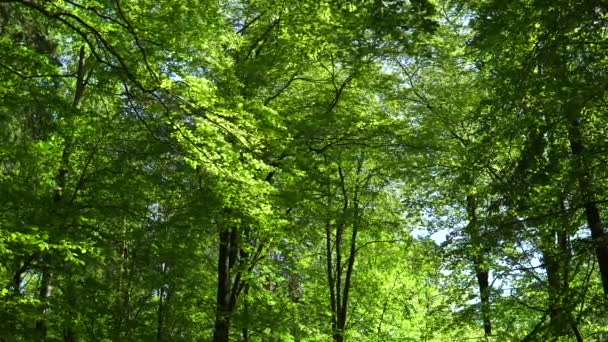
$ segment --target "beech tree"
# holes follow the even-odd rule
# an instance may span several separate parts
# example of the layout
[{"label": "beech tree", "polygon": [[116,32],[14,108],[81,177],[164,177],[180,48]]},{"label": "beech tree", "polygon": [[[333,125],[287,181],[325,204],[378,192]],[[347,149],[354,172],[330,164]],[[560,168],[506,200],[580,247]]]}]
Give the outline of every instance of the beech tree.
[{"label": "beech tree", "polygon": [[0,255],[0,341],[462,341],[587,341],[607,338],[608,248],[605,229],[606,151],[606,5],[591,1],[543,1],[359,0],[346,2],[281,0],[156,2],[145,0],[0,0]]}]

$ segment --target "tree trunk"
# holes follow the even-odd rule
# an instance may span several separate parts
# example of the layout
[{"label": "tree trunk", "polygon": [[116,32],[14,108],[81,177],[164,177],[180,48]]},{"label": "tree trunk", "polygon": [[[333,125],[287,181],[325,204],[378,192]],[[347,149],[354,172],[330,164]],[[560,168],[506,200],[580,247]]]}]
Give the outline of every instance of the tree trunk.
[{"label": "tree trunk", "polygon": [[247,283],[245,286],[244,284],[243,299],[244,303],[243,304],[243,310],[246,320],[247,325],[242,329],[242,342],[249,342],[249,327],[248,329],[249,321],[249,304],[247,299],[249,292],[249,286]]},{"label": "tree trunk", "polygon": [[16,262],[16,268],[12,281],[13,292],[15,296],[21,295],[21,285],[22,277],[23,273],[27,271],[27,270],[31,264],[32,260],[36,258],[36,255],[30,257],[22,263],[20,262]]},{"label": "tree trunk", "polygon": [[[541,248],[543,261],[547,277],[549,303],[548,308],[552,337],[557,338],[569,335],[570,327],[578,341],[581,337],[578,330],[577,323],[572,314],[573,309],[575,305],[572,300],[569,292],[570,284],[570,271],[572,255],[569,236],[569,219],[558,219],[554,222],[550,222],[550,233],[542,235]],[[559,208],[565,212],[564,199],[560,199],[559,204]]]},{"label": "tree trunk", "polygon": [[336,312],[334,314],[336,323],[335,321],[334,340],[337,342],[343,342],[343,332],[344,324],[341,320],[342,312],[342,272],[342,240],[344,228],[342,224],[338,224],[336,228],[335,241],[335,258],[336,262],[335,273],[335,277],[334,281],[335,287]]},{"label": "tree trunk", "polygon": [[249,333],[247,328],[243,328],[242,331],[242,342],[249,342]]},{"label": "tree trunk", "polygon": [[575,321],[571,321],[571,326],[577,342],[584,342],[583,338],[577,326],[577,324]]},{"label": "tree trunk", "polygon": [[68,276],[72,274],[71,270],[68,268],[63,270],[64,274],[69,275],[63,279],[63,285],[68,296],[66,306],[64,310],[66,317],[64,320],[64,327],[63,332],[64,342],[75,342],[78,340],[74,325],[76,320],[78,308],[77,297],[78,299],[75,289],[73,280]]},{"label": "tree trunk", "polygon": [[[249,292],[246,277],[243,276],[243,272],[252,272],[255,265],[264,249],[264,245],[260,242],[257,246],[256,252],[250,255],[242,246],[241,240],[242,236],[246,241],[252,241],[247,229],[241,230],[234,227],[227,229],[223,226],[219,236],[218,271],[218,283],[216,305],[216,315],[214,331],[214,342],[228,342],[230,337],[231,319],[234,314],[241,295],[244,289]],[[248,332],[246,328],[242,332],[244,338],[248,338]],[[230,211],[225,209],[225,215],[229,217]]]},{"label": "tree trunk", "polygon": [[551,330],[554,337],[565,336],[567,325],[565,320],[565,315],[561,301],[562,295],[562,270],[555,254],[555,247],[554,243],[555,239],[555,234],[551,234],[552,242],[553,246],[546,246],[543,250],[543,259],[547,275],[549,302],[549,313]]},{"label": "tree trunk", "polygon": [[232,231],[224,230],[220,232],[219,239],[218,280],[216,317],[214,333],[214,342],[229,342],[230,318],[231,314],[230,305],[231,290],[230,267],[231,263],[230,256],[230,243]]},{"label": "tree trunk", "polygon": [[[332,313],[332,337],[335,342],[341,342],[345,341],[345,337],[346,325],[348,314],[349,297],[356,258],[357,247],[357,236],[359,231],[360,221],[359,194],[360,185],[356,185],[350,196],[353,196],[352,205],[350,203],[347,190],[345,174],[340,166],[338,169],[342,199],[342,212],[337,224],[335,224],[335,233],[332,240],[332,226],[328,221],[326,224],[326,253],[328,282],[330,293],[330,301]],[[344,241],[344,236],[349,225],[353,227],[351,233],[349,244],[349,253],[347,257],[342,249]],[[328,201],[327,206],[331,208],[331,193],[328,188]],[[346,258],[346,273],[343,272],[343,258]],[[357,167],[357,175],[361,173],[362,162]],[[368,185],[371,176],[368,176],[364,186]],[[349,209],[352,209],[352,217],[350,214]],[[332,241],[335,245],[332,249]]]},{"label": "tree trunk", "polygon": [[69,326],[65,329],[64,334],[64,342],[75,342],[77,341],[77,337],[72,327],[70,326]]},{"label": "tree trunk", "polygon": [[48,326],[45,317],[48,311],[48,299],[51,294],[51,283],[52,275],[48,267],[49,263],[49,257],[43,258],[43,262],[45,266],[42,271],[39,293],[39,299],[44,307],[42,311],[42,318],[36,321],[35,328],[36,332],[35,333],[38,341],[46,341]]},{"label": "tree trunk", "polygon": [[594,184],[593,177],[589,170],[586,153],[586,147],[583,141],[580,125],[580,119],[577,113],[572,115],[568,129],[568,137],[572,154],[577,165],[575,169],[578,179],[580,195],[585,201],[584,205],[587,222],[591,232],[591,237],[595,247],[595,252],[600,272],[604,293],[604,295],[608,295],[608,243],[605,232],[603,227],[599,209],[595,199],[595,192],[593,189]]},{"label": "tree trunk", "polygon": [[335,332],[337,328],[336,322],[337,318],[337,307],[335,289],[335,277],[333,269],[333,252],[332,247],[331,228],[331,224],[327,222],[326,227],[326,261],[328,284],[330,292],[330,305],[332,317],[331,316],[332,326],[332,331]]},{"label": "tree trunk", "polygon": [[[562,262],[561,261],[562,277],[562,302],[566,301],[564,304],[566,311],[566,319],[569,323],[577,342],[583,342],[583,338],[578,328],[578,323],[573,313],[574,303],[573,303],[567,299],[570,298],[570,271],[572,255],[570,240],[568,233],[562,230],[561,232],[558,232],[558,244]],[[560,209],[565,210],[562,200]]]},{"label": "tree trunk", "polygon": [[17,269],[19,270],[16,270],[13,276],[12,287],[13,285],[13,291],[14,295],[20,295],[21,293],[21,282],[22,278],[21,277],[22,275],[21,268]]},{"label": "tree trunk", "polygon": [[163,312],[164,307],[163,306],[164,289],[161,285],[161,287],[159,290],[159,302],[157,314],[158,315],[157,320],[157,342],[161,342],[164,341],[164,328],[163,321],[164,317]]},{"label": "tree trunk", "polygon": [[[66,197],[68,171],[68,167],[70,163],[72,149],[74,141],[72,134],[65,138],[65,143],[62,155],[62,166],[58,173],[57,180],[58,188],[55,192],[54,200],[58,214],[62,211]],[[84,44],[79,51],[79,56],[77,74],[76,87],[74,91],[73,104],[73,108],[76,109],[80,106],[86,87],[86,52]],[[68,296],[68,315],[73,315],[73,309],[77,306],[72,281],[69,278],[64,285],[67,289]],[[64,326],[64,342],[77,342],[77,337],[73,325],[72,317],[69,317],[66,326]],[[70,275],[69,269],[63,272]]]},{"label": "tree trunk", "polygon": [[[243,295],[242,294],[243,308],[243,312],[245,319],[245,324],[243,327],[241,332],[242,336],[242,342],[249,342],[249,326],[250,322],[249,311],[249,302],[248,298],[250,287],[248,283],[242,281]],[[240,251],[240,261],[246,260],[250,260],[249,254],[245,249],[241,248]],[[251,236],[250,235],[250,231],[246,228],[244,235],[247,241],[250,241]]]},{"label": "tree trunk", "polygon": [[588,224],[591,231],[591,236],[595,246],[595,250],[601,276],[604,294],[608,296],[608,246],[604,229],[603,228],[599,210],[596,203],[590,201],[585,204],[585,212]]},{"label": "tree trunk", "polygon": [[478,285],[481,305],[481,314],[485,336],[491,336],[492,332],[491,316],[490,312],[491,308],[490,298],[491,290],[489,280],[489,268],[487,264],[483,243],[480,240],[479,224],[476,212],[477,206],[476,199],[472,194],[466,197],[467,203],[467,211],[469,222],[466,228],[470,237],[473,250],[473,265]]},{"label": "tree trunk", "polygon": [[350,250],[348,258],[348,265],[344,283],[342,304],[338,318],[338,331],[342,333],[339,337],[338,341],[344,341],[344,333],[346,329],[346,324],[349,300],[349,296],[357,249],[356,248],[356,244],[359,226],[359,214],[358,191],[356,188],[353,203],[353,217],[352,232],[350,244]]},{"label": "tree trunk", "polygon": [[482,258],[478,258],[475,262],[474,266],[479,289],[481,305],[481,312],[485,336],[490,336],[492,333],[492,329],[490,315],[490,292],[489,275],[489,271],[484,266],[484,262]]},{"label": "tree trunk", "polygon": [[[128,263],[130,262],[129,247],[127,243],[126,230],[123,231],[124,239],[120,248],[121,265],[118,273],[118,277],[116,286],[117,292],[121,294],[115,298],[114,305],[112,327],[112,340],[122,341],[125,337],[124,327],[129,325],[124,323],[129,319],[130,315],[131,299],[130,300],[131,295],[130,291],[132,278],[131,268]],[[111,273],[105,276],[108,277],[114,277]]]}]

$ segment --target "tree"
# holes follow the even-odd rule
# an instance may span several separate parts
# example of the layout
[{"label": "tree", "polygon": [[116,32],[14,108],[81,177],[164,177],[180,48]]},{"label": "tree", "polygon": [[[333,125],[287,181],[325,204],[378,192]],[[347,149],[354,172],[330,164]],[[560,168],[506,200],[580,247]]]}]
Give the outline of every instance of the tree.
[{"label": "tree", "polygon": [[0,2],[0,255],[0,341],[317,341],[328,340],[437,341],[465,339],[579,341],[605,337],[608,255],[604,227],[605,157],[605,5],[596,2],[496,1],[271,1],[267,0],[160,3],[147,0],[14,0]]}]

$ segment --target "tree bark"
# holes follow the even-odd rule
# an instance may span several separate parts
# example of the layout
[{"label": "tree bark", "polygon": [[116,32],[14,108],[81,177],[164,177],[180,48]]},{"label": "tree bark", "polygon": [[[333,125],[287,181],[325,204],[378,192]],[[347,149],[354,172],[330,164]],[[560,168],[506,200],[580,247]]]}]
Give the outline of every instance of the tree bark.
[{"label": "tree bark", "polygon": [[[334,254],[331,249],[331,233],[327,233],[328,255],[328,275],[330,270],[334,270],[333,279],[330,279],[330,292],[332,308],[332,318],[333,340],[336,342],[344,342],[345,313],[343,307],[344,302],[343,295],[343,276],[342,259],[343,255],[342,248],[344,233],[346,226],[346,215],[349,205],[348,195],[346,189],[345,176],[341,167],[339,165],[338,170],[343,203],[341,216],[335,226],[335,233],[333,238],[334,246]],[[326,229],[331,229],[329,223]],[[335,260],[335,265],[332,261]],[[333,258],[335,252],[335,259]]]},{"label": "tree bark", "polygon": [[[249,308],[248,297],[247,299],[249,292],[249,285],[245,283],[243,293],[243,311],[246,318],[247,325],[242,328],[242,342],[249,342],[249,327],[248,329],[249,321]],[[245,254],[245,252],[242,253]]]},{"label": "tree bark", "polygon": [[161,285],[161,287],[159,290],[159,302],[157,314],[157,342],[161,342],[164,341],[164,323],[163,325],[164,316],[163,309],[164,311],[163,302],[164,293],[164,289]]},{"label": "tree bark", "polygon": [[64,280],[63,287],[64,285],[65,291],[68,295],[67,304],[64,310],[67,316],[64,322],[63,336],[64,342],[76,342],[78,339],[74,324],[76,315],[77,307],[77,295],[74,286],[74,282],[69,276],[70,272],[69,268],[64,271],[67,276]]},{"label": "tree bark", "polygon": [[589,169],[586,153],[586,147],[583,141],[580,119],[577,112],[572,111],[568,129],[568,137],[572,154],[577,165],[575,169],[578,180],[580,194],[584,201],[585,214],[591,233],[591,237],[595,247],[595,252],[600,272],[603,287],[604,295],[608,295],[608,242],[606,239],[606,234],[603,227],[599,209],[595,199],[594,182],[593,177]]},{"label": "tree bark", "polygon": [[542,253],[547,275],[549,302],[549,310],[550,323],[552,332],[554,337],[563,336],[565,333],[564,328],[568,326],[564,324],[564,314],[561,301],[562,293],[562,270],[554,251],[555,234],[551,235],[553,246],[544,247]]},{"label": "tree bark", "polygon": [[481,314],[485,336],[491,336],[492,334],[490,294],[491,290],[489,280],[489,269],[486,262],[486,258],[483,244],[480,240],[479,224],[476,212],[477,205],[475,196],[469,195],[467,198],[467,212],[469,220],[469,224],[467,226],[467,230],[470,236],[474,254],[473,259],[473,265],[477,280],[481,305]]},{"label": "tree bark", "polygon": [[46,341],[47,335],[48,326],[45,317],[48,311],[47,304],[48,306],[48,299],[51,294],[51,283],[52,275],[49,269],[46,265],[49,265],[48,259],[50,258],[46,257],[42,259],[45,266],[42,271],[39,293],[38,297],[40,301],[44,306],[42,313],[42,317],[36,321],[35,328],[36,332],[35,333],[38,341]]},{"label": "tree bark", "polygon": [[336,312],[334,313],[336,322],[335,324],[334,337],[335,342],[343,342],[343,332],[344,324],[341,320],[342,312],[342,277],[342,241],[343,233],[344,229],[343,224],[339,223],[336,228],[335,241],[335,255],[336,265],[335,270],[336,272],[334,281],[335,287]]},{"label": "tree bark", "polygon": [[332,247],[331,228],[331,224],[327,222],[326,227],[326,261],[328,284],[330,292],[330,305],[332,317],[331,319],[332,331],[336,332],[337,326],[337,306],[335,290],[335,277],[333,269],[333,252]]},{"label": "tree bark", "polygon": [[572,321],[571,322],[571,326],[577,342],[584,342],[583,338],[578,328],[577,324],[574,320]]},{"label": "tree bark", "polygon": [[35,255],[22,262],[16,262],[16,269],[13,275],[12,283],[13,291],[13,292],[15,296],[21,295],[21,285],[22,277],[23,273],[27,271],[27,270],[30,266],[33,259],[37,257]]},{"label": "tree bark", "polygon": [[[346,178],[342,168],[338,166],[338,171],[342,200],[342,209],[341,216],[335,225],[335,234],[333,234],[331,222],[326,222],[326,254],[328,282],[330,293],[330,302],[332,314],[332,339],[336,342],[345,342],[345,335],[351,287],[357,249],[357,237],[359,230],[360,220],[359,194],[361,186],[367,187],[371,176],[367,177],[364,185],[357,183],[351,194],[353,200],[351,205],[346,185]],[[344,237],[348,226],[352,227],[349,244],[348,243],[349,254],[343,251]],[[357,175],[361,175],[362,165],[362,160],[357,167]],[[328,201],[327,206],[331,207],[331,194],[328,188]],[[343,266],[343,259],[346,259],[345,264]],[[342,272],[345,265],[346,272]]]},{"label": "tree bark", "polygon": [[[66,137],[64,149],[62,155],[62,166],[58,174],[58,189],[55,193],[55,201],[59,213],[66,198],[66,191],[68,171],[68,166],[70,163],[73,141],[73,136],[70,135]],[[87,83],[86,76],[86,50],[84,45],[79,49],[79,54],[77,74],[76,85],[72,105],[75,110],[79,107],[83,98]],[[66,291],[69,295],[68,300],[68,314],[73,315],[73,309],[76,305],[76,298],[73,289],[73,285],[71,280],[67,279]],[[71,318],[64,328],[64,342],[77,342],[77,337]],[[71,274],[68,268],[67,275]]]},{"label": "tree bark", "polygon": [[346,329],[346,322],[348,309],[350,288],[351,288],[351,283],[356,255],[356,244],[359,226],[359,214],[358,191],[356,187],[353,202],[353,216],[352,231],[350,245],[350,250],[348,258],[348,264],[344,284],[342,304],[338,318],[338,331],[342,333],[339,337],[338,341],[340,342],[344,340],[344,333]]},{"label": "tree bark", "polygon": [[588,224],[591,231],[591,236],[595,246],[596,257],[598,262],[604,293],[606,295],[608,295],[608,245],[606,239],[606,235],[602,223],[598,206],[595,202],[591,201],[585,204],[585,212]]},{"label": "tree bark", "polygon": [[[214,331],[214,342],[225,342],[229,341],[232,316],[234,315],[242,293],[244,289],[249,292],[247,280],[243,275],[244,272],[252,272],[264,249],[264,244],[258,242],[255,253],[248,253],[242,246],[241,237],[243,236],[247,241],[251,241],[248,229],[241,230],[235,227],[229,228],[222,227],[219,236],[219,247],[217,277],[218,275],[216,306],[216,315]],[[226,209],[225,214],[230,216],[230,211]],[[247,332],[244,336],[249,336]]]},{"label": "tree bark", "polygon": [[13,288],[13,293],[16,295],[20,295],[21,291],[21,280],[22,280],[21,276],[22,274],[21,267],[18,265],[16,270],[13,276],[12,284]]},{"label": "tree bark", "polygon": [[230,260],[230,244],[232,231],[222,230],[219,235],[219,247],[218,274],[217,302],[215,328],[214,331],[214,342],[229,342],[230,318],[230,298],[231,296],[230,291],[231,287],[230,270],[231,261]]},{"label": "tree bark", "polygon": [[[241,248],[240,243],[241,232],[235,228],[220,231],[220,237],[218,260],[218,282],[216,312],[216,318],[214,332],[214,342],[229,342],[231,319],[234,313],[241,294],[246,282],[243,278],[242,274],[244,270],[239,268],[245,264],[242,256],[247,255]],[[262,245],[259,245],[252,262],[246,271],[251,271],[256,260],[262,250]]]},{"label": "tree bark", "polygon": [[483,265],[483,259],[476,261],[474,266],[480,294],[481,307],[481,311],[484,330],[484,334],[487,336],[491,336],[492,332],[492,328],[490,316],[490,292],[489,275],[489,271]]},{"label": "tree bark", "polygon": [[78,340],[76,334],[71,326],[68,326],[64,331],[64,342],[75,342]]},{"label": "tree bark", "polygon": [[[542,254],[543,262],[547,277],[547,289],[549,301],[548,308],[552,337],[557,338],[568,335],[570,328],[577,339],[582,338],[578,329],[576,320],[572,313],[574,304],[569,292],[570,288],[570,273],[572,253],[569,236],[569,220],[566,218],[556,218],[554,222],[549,222],[548,233],[542,233],[542,238],[540,247]],[[558,203],[559,209],[565,211],[564,201],[563,197]]]}]

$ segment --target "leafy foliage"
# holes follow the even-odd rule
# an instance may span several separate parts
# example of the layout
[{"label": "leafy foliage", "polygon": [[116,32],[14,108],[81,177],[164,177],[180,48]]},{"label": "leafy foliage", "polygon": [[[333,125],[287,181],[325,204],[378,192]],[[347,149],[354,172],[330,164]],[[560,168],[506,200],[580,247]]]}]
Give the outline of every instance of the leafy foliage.
[{"label": "leafy foliage", "polygon": [[155,2],[147,0],[15,0],[0,2],[0,254],[0,341],[328,341],[454,341],[480,339],[500,341],[555,341],[605,339],[608,247],[605,230],[606,150],[606,8],[602,3],[579,1],[307,1],[285,0]]}]

